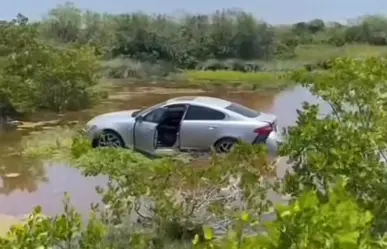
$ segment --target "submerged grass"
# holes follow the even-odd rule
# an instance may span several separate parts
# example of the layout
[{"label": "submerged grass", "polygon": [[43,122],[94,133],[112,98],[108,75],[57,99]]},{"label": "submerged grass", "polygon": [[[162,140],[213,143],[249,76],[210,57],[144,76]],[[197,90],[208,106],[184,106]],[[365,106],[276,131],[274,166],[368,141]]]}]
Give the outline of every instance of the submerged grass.
[{"label": "submerged grass", "polygon": [[23,139],[22,144],[22,150],[21,155],[27,157],[40,157],[61,160],[68,156],[73,141],[73,137],[77,134],[78,129],[74,127],[68,127],[54,127],[48,130],[44,130],[32,133]]}]

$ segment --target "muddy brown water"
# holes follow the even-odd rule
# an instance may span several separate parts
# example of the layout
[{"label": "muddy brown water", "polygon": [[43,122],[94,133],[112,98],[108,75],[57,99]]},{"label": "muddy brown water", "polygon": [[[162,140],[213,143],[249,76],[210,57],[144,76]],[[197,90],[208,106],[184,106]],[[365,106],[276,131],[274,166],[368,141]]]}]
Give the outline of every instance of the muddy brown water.
[{"label": "muddy brown water", "polygon": [[[314,103],[323,103],[300,86],[277,93],[219,91],[207,92],[195,89],[172,89],[152,87],[121,87],[117,91],[104,101],[92,109],[60,115],[43,113],[32,118],[30,122],[25,122],[20,130],[4,132],[0,133],[0,215],[0,222],[7,217],[21,217],[30,212],[37,205],[41,205],[46,215],[53,215],[62,211],[62,203],[64,192],[68,192],[71,196],[72,203],[76,209],[82,213],[87,215],[91,203],[100,200],[95,191],[95,186],[103,184],[107,181],[104,177],[94,178],[85,178],[75,169],[63,164],[51,164],[29,159],[27,160],[17,155],[9,155],[10,150],[20,147],[21,139],[29,134],[33,130],[39,130],[48,125],[55,125],[60,122],[74,121],[83,122],[98,114],[113,111],[146,107],[173,97],[185,95],[204,95],[218,97],[234,101],[255,109],[276,114],[278,118],[278,126],[284,127],[294,124],[297,118],[296,110],[300,108],[303,101]],[[278,174],[282,175],[287,167],[286,162],[281,162],[278,168]],[[6,175],[11,173],[18,173],[18,176]]]}]

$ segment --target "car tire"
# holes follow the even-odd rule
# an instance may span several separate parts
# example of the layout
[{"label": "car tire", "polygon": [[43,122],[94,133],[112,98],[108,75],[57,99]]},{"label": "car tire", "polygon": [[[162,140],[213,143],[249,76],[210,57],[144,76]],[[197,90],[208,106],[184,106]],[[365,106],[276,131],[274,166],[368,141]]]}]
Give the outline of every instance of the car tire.
[{"label": "car tire", "polygon": [[229,153],[234,149],[236,144],[237,144],[238,140],[234,138],[223,138],[221,139],[215,143],[214,148],[217,153]]},{"label": "car tire", "polygon": [[98,137],[94,139],[93,143],[93,147],[106,147],[121,148],[125,147],[125,144],[122,138],[117,132],[110,130],[103,130]]}]

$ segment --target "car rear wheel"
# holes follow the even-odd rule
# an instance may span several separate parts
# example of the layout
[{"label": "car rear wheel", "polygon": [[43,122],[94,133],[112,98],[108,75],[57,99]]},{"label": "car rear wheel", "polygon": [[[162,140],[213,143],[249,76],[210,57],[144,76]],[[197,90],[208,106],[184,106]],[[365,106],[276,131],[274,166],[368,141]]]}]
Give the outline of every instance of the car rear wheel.
[{"label": "car rear wheel", "polygon": [[124,147],[124,143],[120,135],[114,131],[106,130],[107,131],[103,131],[96,139],[96,147],[109,147],[120,148]]},{"label": "car rear wheel", "polygon": [[223,138],[216,143],[214,147],[215,147],[215,151],[218,153],[230,153],[235,147],[237,143],[237,140],[233,138]]}]

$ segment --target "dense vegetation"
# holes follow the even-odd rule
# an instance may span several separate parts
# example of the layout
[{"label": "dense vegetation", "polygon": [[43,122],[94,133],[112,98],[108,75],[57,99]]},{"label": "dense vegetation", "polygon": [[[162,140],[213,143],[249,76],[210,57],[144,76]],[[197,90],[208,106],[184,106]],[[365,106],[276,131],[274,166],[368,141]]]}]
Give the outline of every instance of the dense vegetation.
[{"label": "dense vegetation", "polygon": [[[334,46],[341,46],[348,44],[358,43],[382,46],[387,44],[386,36],[387,32],[386,27],[387,19],[383,17],[373,16],[362,18],[353,23],[346,25],[338,23],[325,23],[320,19],[288,25],[274,26],[259,20],[251,14],[243,11],[228,10],[218,11],[211,15],[184,15],[180,17],[171,17],[164,15],[149,15],[142,13],[131,13],[119,15],[102,14],[89,11],[82,12],[70,3],[58,7],[50,11],[47,17],[38,24],[42,31],[42,37],[63,44],[75,43],[80,44],[91,44],[99,48],[99,52],[110,58],[125,56],[135,60],[151,62],[162,61],[169,62],[182,68],[201,68],[206,66],[205,62],[211,59],[225,60],[229,59],[250,60],[266,60],[276,58],[290,58],[295,56],[295,50],[299,44],[326,44]],[[252,64],[250,70],[256,70]]]},{"label": "dense vegetation", "polygon": [[[296,57],[299,49],[303,45],[317,44],[335,47],[341,47],[347,44],[366,44],[378,46],[383,46],[387,45],[386,17],[372,16],[361,18],[346,25],[338,23],[325,23],[319,19],[288,25],[273,26],[258,19],[248,12],[233,10],[222,10],[210,15],[196,15],[184,14],[179,16],[149,15],[142,13],[129,13],[118,15],[114,15],[89,11],[83,12],[70,3],[52,9],[46,17],[38,24],[43,38],[59,44],[67,44],[72,43],[94,45],[106,59],[125,58],[132,60],[131,67],[140,67],[139,63],[152,64],[156,63],[162,67],[175,67],[183,69],[232,69],[246,71],[259,71],[263,68],[256,61],[265,61],[275,59],[288,59]],[[132,73],[140,71],[134,69]]]},{"label": "dense vegetation", "polygon": [[26,113],[35,109],[40,108],[59,111],[83,108],[89,105],[95,96],[94,88],[98,82],[98,78],[99,64],[93,48],[85,46],[69,46],[65,48],[59,48],[41,41],[38,31],[35,27],[28,23],[28,20],[23,16],[19,15],[15,20],[0,24],[0,126],[7,115],[11,115],[17,113]]},{"label": "dense vegetation", "polygon": [[[25,113],[40,108],[57,111],[72,110],[87,107],[96,97],[96,87],[99,77],[148,79],[152,76],[165,79],[195,83],[225,82],[250,84],[252,89],[261,87],[286,85],[272,71],[287,71],[303,66],[310,70],[317,68],[327,69],[327,60],[340,56],[360,57],[386,54],[387,19],[379,16],[369,16],[348,24],[326,23],[319,19],[288,25],[274,26],[259,20],[249,13],[235,10],[224,10],[208,15],[195,15],[185,14],[178,17],[172,17],[164,15],[149,15],[142,13],[131,13],[116,15],[79,10],[73,3],[67,3],[49,11],[41,21],[29,22],[27,17],[20,14],[14,21],[1,21],[0,26],[0,121],[4,122],[6,116]],[[231,73],[230,70],[249,73]]]}]

